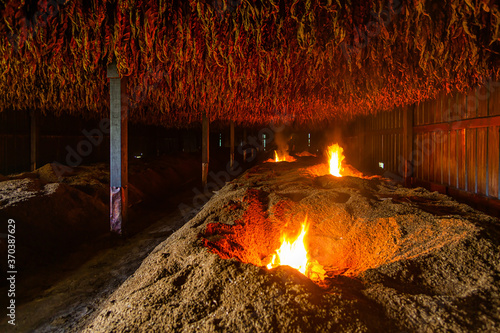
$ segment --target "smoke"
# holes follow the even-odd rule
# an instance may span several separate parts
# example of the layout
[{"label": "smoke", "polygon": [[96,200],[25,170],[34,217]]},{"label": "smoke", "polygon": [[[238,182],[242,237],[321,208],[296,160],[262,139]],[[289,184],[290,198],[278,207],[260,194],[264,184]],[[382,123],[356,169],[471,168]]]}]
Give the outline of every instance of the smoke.
[{"label": "smoke", "polygon": [[288,142],[291,140],[292,136],[291,134],[287,133],[287,131],[284,131],[276,133],[275,139],[275,143],[277,147],[276,151],[279,157],[283,156],[284,157],[289,156],[289,152],[290,148]]}]

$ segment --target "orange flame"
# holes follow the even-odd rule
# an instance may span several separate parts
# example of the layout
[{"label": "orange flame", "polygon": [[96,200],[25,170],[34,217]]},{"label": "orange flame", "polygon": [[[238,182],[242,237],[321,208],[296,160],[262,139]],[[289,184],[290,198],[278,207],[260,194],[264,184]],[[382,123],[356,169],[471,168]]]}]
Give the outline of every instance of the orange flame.
[{"label": "orange flame", "polygon": [[303,222],[301,232],[297,238],[293,242],[288,240],[286,236],[283,236],[283,240],[280,247],[273,256],[271,261],[266,268],[271,269],[283,265],[287,265],[297,270],[311,279],[319,280],[323,280],[326,272],[320,264],[315,260],[308,259],[308,253],[305,247],[304,238],[306,234],[306,221]]},{"label": "orange flame", "polygon": [[275,157],[274,162],[284,162],[282,161],[291,162],[296,161],[296,159],[288,154],[287,152],[279,154],[278,153],[277,151],[274,151],[274,155]]},{"label": "orange flame", "polygon": [[341,147],[337,144],[332,144],[334,145],[329,146],[327,151],[329,159],[330,170],[330,174],[337,177],[342,177],[341,173],[343,170],[342,165],[342,161],[343,161],[345,157],[343,155],[343,148]]}]

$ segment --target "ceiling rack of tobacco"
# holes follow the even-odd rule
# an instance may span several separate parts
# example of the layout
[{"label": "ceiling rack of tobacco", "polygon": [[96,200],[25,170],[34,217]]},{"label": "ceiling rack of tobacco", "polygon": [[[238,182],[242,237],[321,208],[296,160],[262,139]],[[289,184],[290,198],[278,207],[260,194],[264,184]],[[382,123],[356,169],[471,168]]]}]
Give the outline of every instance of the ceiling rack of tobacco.
[{"label": "ceiling rack of tobacco", "polygon": [[87,117],[106,116],[109,111],[109,98],[106,66],[116,60],[120,75],[127,78],[131,121],[161,124],[165,126],[186,126],[199,121],[205,112],[211,120],[234,121],[238,124],[258,124],[278,120],[286,113],[300,123],[316,124],[329,119],[348,119],[408,105],[434,97],[441,91],[465,91],[490,78],[498,77],[500,65],[500,10],[495,1],[483,0],[447,1],[401,0],[353,1],[329,0],[262,1],[256,0],[151,0],[85,1],[43,0],[35,1],[9,0],[0,5],[0,110],[38,110],[57,114],[66,113]]}]

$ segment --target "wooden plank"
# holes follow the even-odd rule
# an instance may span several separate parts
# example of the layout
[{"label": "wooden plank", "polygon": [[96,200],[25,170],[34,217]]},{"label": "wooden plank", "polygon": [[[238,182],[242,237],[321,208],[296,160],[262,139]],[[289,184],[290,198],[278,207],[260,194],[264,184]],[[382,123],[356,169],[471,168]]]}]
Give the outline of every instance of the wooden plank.
[{"label": "wooden plank", "polygon": [[370,134],[369,138],[370,146],[371,146],[369,152],[369,164],[370,162],[369,168],[370,170],[374,169],[375,161],[375,152],[378,142],[374,142],[377,138],[374,136],[376,135]]},{"label": "wooden plank", "polygon": [[435,164],[435,153],[436,149],[435,144],[435,133],[437,132],[429,132],[428,134],[427,132],[428,139],[427,146],[428,162],[428,176],[427,180],[431,182],[435,182],[434,176]]},{"label": "wooden plank", "polygon": [[434,119],[434,123],[438,123],[442,122],[442,109],[443,93],[439,93],[436,100],[435,100]]},{"label": "wooden plank", "polygon": [[[399,138],[398,142],[399,146],[398,161],[399,174],[403,177],[405,177],[406,173],[405,172],[405,163],[406,165],[405,158],[404,144],[403,140],[404,136],[403,134],[399,134],[398,136]],[[408,187],[410,184],[409,182]],[[412,174],[408,175],[411,176],[411,175]]]},{"label": "wooden plank", "polygon": [[411,156],[413,164],[412,165],[412,177],[415,178],[420,178],[420,167],[419,146],[419,138],[420,134],[416,133],[415,133],[413,137],[413,143],[414,151]]},{"label": "wooden plank", "polygon": [[490,90],[490,95],[488,105],[488,109],[489,111],[488,115],[492,116],[493,115],[500,115],[500,86],[496,85],[490,83],[488,86]]},{"label": "wooden plank", "polygon": [[386,162],[384,161],[383,150],[383,135],[378,135],[377,138],[378,143],[377,146],[377,153],[375,157],[376,159],[375,163],[378,165],[378,162],[383,161],[381,162]]},{"label": "wooden plank", "polygon": [[388,170],[391,170],[391,136],[390,134],[385,136],[385,156],[386,162],[385,162],[388,166]]},{"label": "wooden plank", "polygon": [[488,116],[488,101],[490,93],[489,94],[488,87],[484,85],[481,86],[476,88],[476,96],[478,105],[477,106],[478,117],[483,117]]},{"label": "wooden plank", "polygon": [[425,149],[424,153],[426,162],[426,169],[427,177],[423,179],[425,179],[430,182],[432,175],[433,168],[432,170],[433,164],[433,146],[432,133],[434,132],[427,132],[426,135],[424,145]]},{"label": "wooden plank", "polygon": [[235,144],[234,135],[234,121],[231,120],[230,123],[230,169],[233,169],[234,163],[234,148]]},{"label": "wooden plank", "polygon": [[467,111],[467,95],[463,93],[458,93],[457,96],[457,111],[458,111],[457,115],[458,117],[455,121],[467,119],[468,118]]},{"label": "wooden plank", "polygon": [[37,169],[38,152],[39,142],[40,137],[39,136],[39,116],[37,111],[31,110],[30,113],[30,156],[31,172]]},{"label": "wooden plank", "polygon": [[466,118],[473,118],[477,117],[477,106],[476,91],[477,90],[473,89],[466,94]]},{"label": "wooden plank", "polygon": [[450,122],[455,120],[458,118],[454,115],[457,111],[456,105],[457,101],[457,97],[455,93],[450,93],[446,96],[448,97],[447,103],[448,103],[445,113],[444,117],[446,122]]},{"label": "wooden plank", "polygon": [[458,188],[458,175],[457,171],[458,163],[457,155],[458,153],[456,147],[457,149],[457,142],[458,144],[457,135],[457,131],[453,130],[449,132],[449,159],[450,157],[449,166],[450,179],[449,184],[450,186]]},{"label": "wooden plank", "polygon": [[415,154],[414,159],[414,163],[416,170],[416,178],[421,179],[422,179],[423,175],[422,166],[423,163],[422,158],[422,138],[423,134],[421,133],[416,133],[415,136],[415,141],[414,145],[416,153]]},{"label": "wooden plank", "polygon": [[392,160],[393,168],[393,172],[397,174],[398,172],[398,136],[400,135],[394,134],[392,135],[393,145],[393,156]]},{"label": "wooden plank", "polygon": [[488,129],[486,128],[476,129],[477,133],[477,140],[476,150],[477,156],[476,160],[477,186],[477,193],[484,195],[487,195],[487,148],[488,150],[487,133]]},{"label": "wooden plank", "polygon": [[439,132],[435,132],[435,136],[434,138],[435,140],[434,145],[435,149],[434,154],[435,158],[434,159],[434,181],[439,184],[442,184],[442,173],[443,163],[442,152],[443,154],[442,147],[442,141],[443,131],[437,131]]},{"label": "wooden plank", "polygon": [[394,111],[394,123],[393,127],[395,128],[399,128],[400,127],[399,124],[400,109],[402,108],[396,108]]},{"label": "wooden plank", "polygon": [[[388,135],[385,134],[381,135],[381,151],[380,158],[381,156],[381,161],[386,165],[388,164],[387,157],[387,136]],[[386,127],[387,116],[388,112],[384,112],[383,114],[382,112],[381,118],[380,129],[384,129],[388,127]]]},{"label": "wooden plank", "polygon": [[[377,163],[381,161],[381,162],[386,163],[385,159],[384,158],[384,137],[383,135],[379,135],[378,140],[379,144],[378,145],[378,152],[377,156],[378,160],[376,161]],[[382,118],[380,118],[380,126],[382,126]]]},{"label": "wooden plank", "polygon": [[499,174],[500,142],[500,138],[499,131],[500,127],[497,126],[488,128],[488,158],[487,156],[488,164],[488,195],[492,197],[499,198]]},{"label": "wooden plank", "polygon": [[417,126],[413,127],[415,132],[420,132],[445,131],[452,130],[463,129],[484,128],[492,126],[500,126],[500,116],[491,116],[489,117],[468,119],[446,123],[426,125]]},{"label": "wooden plank", "polygon": [[434,100],[429,101],[429,119],[428,117],[429,124],[433,124],[436,123],[437,102],[438,101],[434,99],[432,99]]},{"label": "wooden plank", "polygon": [[382,142],[381,149],[381,160],[384,164],[384,165],[386,169],[388,165],[387,152],[387,145],[388,147],[387,140],[388,135],[382,135],[381,138],[381,144]]},{"label": "wooden plank", "polygon": [[442,131],[446,131],[450,129],[451,127],[451,125],[447,123],[443,123],[439,124],[435,124],[425,125],[415,126],[414,128],[414,132],[421,133],[423,133],[437,131],[441,130]]},{"label": "wooden plank", "polygon": [[423,175],[422,180],[424,180],[428,181],[429,177],[429,165],[430,165],[429,161],[429,157],[428,142],[429,132],[425,132],[422,136],[422,159]]},{"label": "wooden plank", "polygon": [[397,147],[396,140],[396,134],[391,134],[391,170],[393,173],[397,173],[397,162],[396,164],[397,156],[397,150],[396,152]]},{"label": "wooden plank", "polygon": [[465,178],[466,170],[466,163],[467,165],[465,150],[466,152],[466,142],[465,129],[457,130],[457,159],[456,164],[457,162],[458,184],[458,188],[465,190],[466,188],[466,176]]},{"label": "wooden plank", "polygon": [[414,126],[418,126],[421,125],[420,121],[421,103],[416,103],[414,109]]},{"label": "wooden plank", "polygon": [[209,122],[206,113],[203,113],[202,120],[202,185],[205,186],[207,185],[208,176],[209,162]]},{"label": "wooden plank", "polygon": [[398,133],[402,132],[402,128],[397,128],[393,129],[389,129],[373,130],[367,132],[369,132],[378,135],[385,135]]},{"label": "wooden plank", "polygon": [[429,101],[425,101],[422,105],[423,109],[423,118],[422,123],[425,124],[429,124]]},{"label": "wooden plank", "polygon": [[436,100],[433,99],[428,102],[429,103],[428,112],[428,123],[431,124],[435,123],[435,118],[436,104]]},{"label": "wooden plank", "polygon": [[446,132],[442,132],[442,137],[441,135],[442,140],[441,144],[442,152],[442,157],[441,155],[442,160],[441,175],[440,174],[442,184],[450,185],[449,184],[449,133],[447,130]]},{"label": "wooden plank", "polygon": [[440,118],[441,116],[441,121],[444,122],[448,121],[447,118],[447,114],[449,111],[449,94],[448,94],[445,92],[442,93],[441,110],[440,114],[441,112]]},{"label": "wooden plank", "polygon": [[470,192],[476,193],[476,133],[476,129],[466,129],[466,190]]},{"label": "wooden plank", "polygon": [[440,176],[441,172],[441,135],[442,131],[435,131],[433,137],[433,175],[434,183],[440,184],[441,182]]},{"label": "wooden plank", "polygon": [[388,170],[392,171],[392,134],[388,134],[386,138],[387,138],[386,151],[387,152],[386,155],[388,166]]},{"label": "wooden plank", "polygon": [[452,129],[467,128],[471,129],[473,128],[477,128],[493,126],[500,126],[500,116],[491,116],[493,117],[477,118],[471,119],[458,122],[454,123],[451,124]]},{"label": "wooden plank", "polygon": [[419,104],[419,125],[424,125],[424,102],[423,102]]},{"label": "wooden plank", "polygon": [[372,135],[372,141],[371,139],[372,144],[371,151],[370,149],[371,155],[370,163],[371,168],[375,168],[376,164],[377,166],[377,160],[376,162],[378,151],[379,143],[378,138],[380,138],[376,135]]},{"label": "wooden plank", "polygon": [[424,133],[421,133],[419,137],[419,144],[418,148],[419,152],[418,151],[419,163],[419,173],[420,173],[418,178],[423,180],[424,178],[424,172],[425,160],[423,144],[424,144]]}]

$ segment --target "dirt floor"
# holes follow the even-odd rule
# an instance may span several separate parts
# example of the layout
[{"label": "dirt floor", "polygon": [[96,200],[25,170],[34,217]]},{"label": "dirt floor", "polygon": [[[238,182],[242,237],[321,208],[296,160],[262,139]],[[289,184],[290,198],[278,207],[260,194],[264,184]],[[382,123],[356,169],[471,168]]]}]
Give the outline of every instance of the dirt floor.
[{"label": "dirt floor", "polygon": [[[336,177],[321,174],[322,167],[312,166],[318,161],[312,158],[299,158],[299,162],[265,163],[252,169],[220,190],[194,218],[156,247],[132,276],[111,295],[85,324],[85,332],[158,331],[206,332],[215,331],[240,332],[327,332],[366,331],[379,332],[500,331],[500,281],[499,220],[480,213],[443,195],[420,188],[406,189],[378,178]],[[311,258],[318,261],[326,270],[326,278],[321,281],[312,281],[292,268],[282,266],[268,270],[265,266],[281,241],[282,233],[296,234],[305,218],[310,223],[306,241]]]},{"label": "dirt floor", "polygon": [[27,299],[17,307],[16,326],[12,327],[4,320],[0,321],[0,332],[78,332],[80,327],[95,313],[110,294],[120,286],[140,265],[143,259],[160,243],[182,225],[185,221],[176,209],[171,213],[162,217],[146,229],[127,239],[112,238],[104,236],[75,250],[70,256],[57,264],[40,270],[30,277],[24,279],[20,287],[25,295],[33,295],[32,299]]},{"label": "dirt floor", "polygon": [[[34,277],[26,277],[23,304],[19,306],[17,331],[55,332],[170,331],[195,332],[320,332],[369,331],[373,332],[500,331],[500,235],[499,220],[476,211],[443,195],[420,188],[407,189],[382,179],[348,176],[337,178],[326,174],[329,169],[314,157],[300,157],[297,162],[265,163],[252,168],[220,190],[199,210],[193,205],[192,188],[182,187],[164,203],[171,213],[150,216],[156,223],[126,239],[113,239],[106,235],[96,236],[55,264],[39,267]],[[87,173],[81,170],[64,181],[49,178],[50,172],[39,171],[37,175],[10,177],[2,182],[4,202],[0,213],[19,214],[15,217],[22,220],[22,211],[13,209],[23,202],[56,205],[41,194],[53,195],[61,185],[66,194],[76,196],[75,202],[86,203],[97,210],[107,197],[99,188],[106,192],[105,173],[95,166]],[[317,261],[326,271],[325,279],[309,278],[286,265],[267,270],[266,266],[281,243],[283,235],[297,237],[303,222],[307,222],[306,244],[311,260]],[[145,168],[137,165],[135,185],[138,203],[161,192],[161,187],[150,178],[162,179],[163,172],[181,172],[167,167],[167,161]],[[75,206],[69,201],[61,210],[63,221]],[[182,216],[179,203],[187,203],[191,217]],[[0,321],[0,331],[12,331],[5,321]],[[8,186],[22,189],[8,198]],[[89,258],[81,258],[97,248],[99,253]],[[351,168],[347,174],[361,176]],[[100,212],[80,210],[88,215]]]}]

